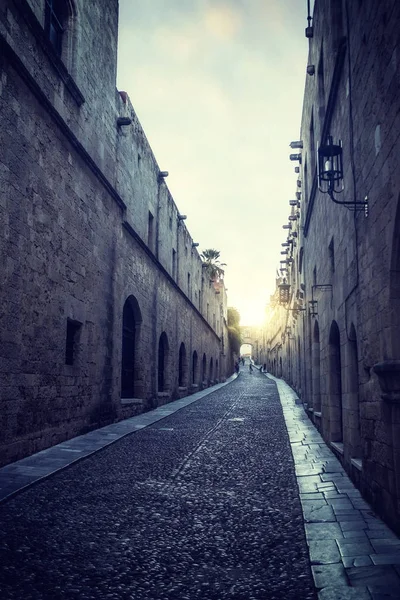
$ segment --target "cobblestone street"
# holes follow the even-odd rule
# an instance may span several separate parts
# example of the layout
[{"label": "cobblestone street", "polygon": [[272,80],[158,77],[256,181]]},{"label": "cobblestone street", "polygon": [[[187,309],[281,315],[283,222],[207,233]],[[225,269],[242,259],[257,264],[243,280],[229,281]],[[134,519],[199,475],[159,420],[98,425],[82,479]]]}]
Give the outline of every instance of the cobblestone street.
[{"label": "cobblestone street", "polygon": [[303,516],[288,435],[275,382],[255,371],[252,376],[244,368],[238,379],[175,413],[118,441],[105,449],[29,488],[1,504],[1,565],[0,584],[3,599],[71,599],[248,600],[303,600],[316,598],[304,530]]}]

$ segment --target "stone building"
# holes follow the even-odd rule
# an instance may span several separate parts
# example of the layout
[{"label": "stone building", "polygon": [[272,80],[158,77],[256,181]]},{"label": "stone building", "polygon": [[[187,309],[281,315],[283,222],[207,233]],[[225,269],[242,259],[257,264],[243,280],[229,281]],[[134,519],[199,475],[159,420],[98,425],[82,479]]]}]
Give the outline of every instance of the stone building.
[{"label": "stone building", "polygon": [[309,49],[300,139],[293,140],[291,158],[296,166],[295,192],[290,202],[289,222],[283,226],[289,235],[282,245],[282,269],[273,300],[268,328],[269,368],[295,387],[309,414],[348,472],[377,511],[400,532],[400,155],[400,3],[395,0],[329,0],[316,0],[306,33]]},{"label": "stone building", "polygon": [[1,421],[0,464],[4,464],[87,431],[159,405],[224,379],[230,368],[227,328],[226,296],[223,281],[209,282],[195,244],[165,183],[166,172],[160,169],[127,95],[116,90],[118,0],[3,0],[0,5],[0,217],[1,221],[0,256],[2,283],[0,290],[0,377]]}]

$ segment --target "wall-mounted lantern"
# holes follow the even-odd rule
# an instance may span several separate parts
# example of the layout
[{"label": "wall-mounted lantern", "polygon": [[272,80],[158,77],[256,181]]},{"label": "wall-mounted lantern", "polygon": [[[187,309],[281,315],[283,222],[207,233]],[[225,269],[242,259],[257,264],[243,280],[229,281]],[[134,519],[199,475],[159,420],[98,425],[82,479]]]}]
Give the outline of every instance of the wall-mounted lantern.
[{"label": "wall-mounted lantern", "polygon": [[343,180],[343,153],[341,139],[334,145],[332,136],[328,135],[326,144],[320,146],[318,150],[318,175],[319,189],[322,193],[326,193],[330,196],[331,200],[337,204],[353,206],[354,211],[357,205],[362,206],[367,215],[367,197],[364,202],[348,201],[340,201],[335,198],[334,194],[340,193],[344,191]]},{"label": "wall-mounted lantern", "polygon": [[309,312],[311,317],[315,317],[318,316],[318,304],[317,300],[311,300],[307,303],[309,303]]},{"label": "wall-mounted lantern", "polygon": [[332,197],[334,193],[341,193],[343,190],[343,162],[342,153],[343,155],[341,140],[336,144],[333,143],[333,138],[329,135],[326,144],[319,147],[318,152],[318,170],[319,188],[322,193],[327,193]]},{"label": "wall-mounted lantern", "polygon": [[278,285],[279,297],[279,303],[282,304],[286,304],[289,302],[290,298],[290,286],[284,278],[282,283]]}]

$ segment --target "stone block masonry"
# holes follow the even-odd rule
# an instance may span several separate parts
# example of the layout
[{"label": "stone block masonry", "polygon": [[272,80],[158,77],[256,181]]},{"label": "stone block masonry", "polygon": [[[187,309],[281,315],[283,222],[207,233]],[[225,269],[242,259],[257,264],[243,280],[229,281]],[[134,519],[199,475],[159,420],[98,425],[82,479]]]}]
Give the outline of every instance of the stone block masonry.
[{"label": "stone block masonry", "polygon": [[[229,368],[226,323],[226,295],[222,282],[214,283],[205,279],[200,256],[173,200],[128,97],[115,89],[118,2],[102,0],[94,6],[79,0],[64,3],[64,31],[59,52],[47,34],[45,1],[6,0],[0,9],[0,111],[2,123],[0,134],[0,259],[2,274],[0,293],[0,377],[1,417],[0,464],[5,464],[85,432],[138,413],[226,378]],[[118,126],[119,117],[129,118],[130,125]]]},{"label": "stone block masonry", "polygon": [[[400,246],[399,241],[400,219],[400,115],[398,107],[400,73],[399,48],[400,4],[394,0],[353,2],[341,0],[329,3],[316,0],[313,13],[301,128],[301,148],[296,185],[299,211],[289,231],[286,280],[291,289],[286,307],[276,305],[270,323],[268,365],[275,375],[282,376],[296,389],[308,413],[351,477],[376,510],[400,533],[400,457],[397,450],[400,389]],[[327,143],[329,135],[335,144],[341,141],[343,154],[342,193],[334,194],[337,202],[356,202],[362,204],[341,206],[320,191],[318,149]],[[368,198],[367,211],[362,203]]]}]

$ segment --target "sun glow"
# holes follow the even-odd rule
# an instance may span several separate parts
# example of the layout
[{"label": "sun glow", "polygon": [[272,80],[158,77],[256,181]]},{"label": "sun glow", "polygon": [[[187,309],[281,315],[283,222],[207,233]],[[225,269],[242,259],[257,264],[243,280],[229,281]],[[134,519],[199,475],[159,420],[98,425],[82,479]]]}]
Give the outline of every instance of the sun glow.
[{"label": "sun glow", "polygon": [[260,301],[249,301],[244,303],[244,305],[237,307],[239,311],[240,315],[240,325],[259,326],[263,325],[265,321],[266,314],[265,299]]}]

